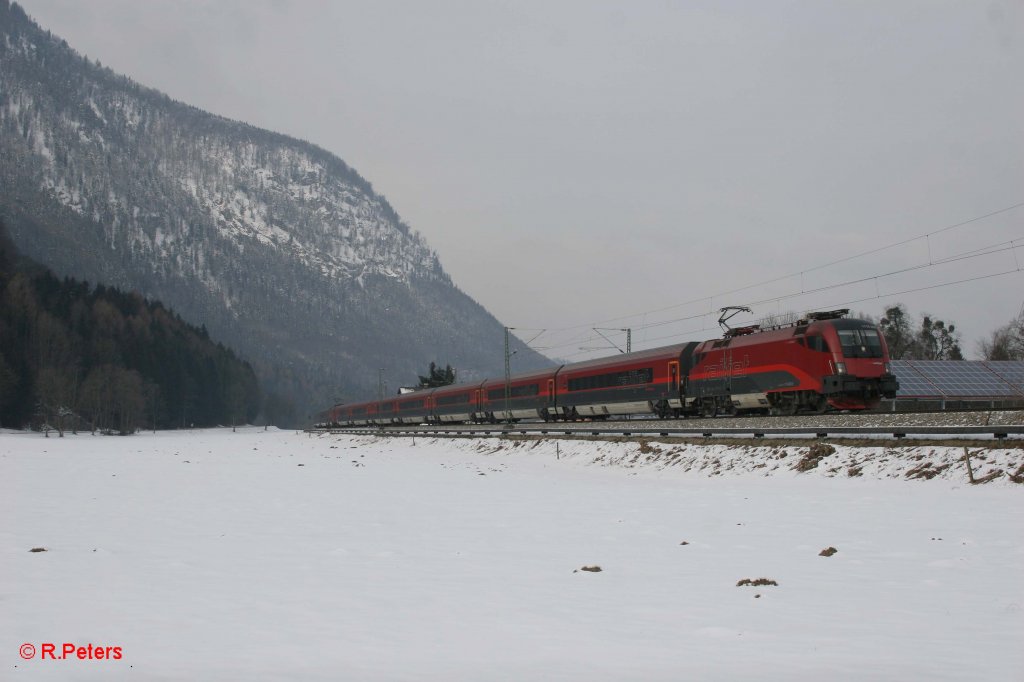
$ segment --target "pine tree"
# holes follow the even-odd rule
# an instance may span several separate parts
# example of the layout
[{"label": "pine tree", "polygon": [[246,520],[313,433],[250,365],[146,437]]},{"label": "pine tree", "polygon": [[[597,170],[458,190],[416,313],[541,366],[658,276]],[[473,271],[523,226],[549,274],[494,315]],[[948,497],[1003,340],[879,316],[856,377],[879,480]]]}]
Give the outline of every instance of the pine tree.
[{"label": "pine tree", "polygon": [[450,365],[446,365],[444,370],[437,366],[435,362],[431,362],[426,376],[422,375],[418,375],[420,382],[420,388],[435,388],[452,384],[455,382],[455,371]]},{"label": "pine tree", "polygon": [[913,337],[910,325],[909,316],[904,305],[900,303],[885,309],[883,317],[880,321],[880,327],[886,340],[891,358],[895,360],[904,359],[913,346]]}]

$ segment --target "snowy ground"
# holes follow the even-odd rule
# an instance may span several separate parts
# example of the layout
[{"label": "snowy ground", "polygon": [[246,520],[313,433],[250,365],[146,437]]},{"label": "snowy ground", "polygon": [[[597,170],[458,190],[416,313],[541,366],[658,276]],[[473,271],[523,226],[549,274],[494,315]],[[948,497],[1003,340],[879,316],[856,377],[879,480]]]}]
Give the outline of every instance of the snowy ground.
[{"label": "snowy ground", "polygon": [[[735,680],[1020,680],[1024,662],[1024,488],[1002,473],[985,485],[967,485],[961,448],[836,448],[803,474],[794,470],[810,446],[741,447],[620,443],[379,439],[280,432],[217,430],[114,437],[0,433],[0,678],[16,680]],[[122,647],[120,660],[40,659],[44,645],[54,643],[58,657],[65,644]],[[1024,463],[1024,452],[1004,449],[976,454],[976,475],[1014,471]],[[740,580],[773,579],[777,586],[736,586]],[[930,476],[907,476],[925,463],[941,470]],[[36,649],[30,661],[19,655],[25,643]]]}]

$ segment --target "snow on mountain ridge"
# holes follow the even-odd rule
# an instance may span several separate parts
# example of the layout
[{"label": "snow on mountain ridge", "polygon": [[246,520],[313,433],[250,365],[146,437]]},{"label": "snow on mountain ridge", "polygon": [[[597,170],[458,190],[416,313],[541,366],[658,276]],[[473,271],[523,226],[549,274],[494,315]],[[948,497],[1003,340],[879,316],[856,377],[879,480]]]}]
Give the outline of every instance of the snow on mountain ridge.
[{"label": "snow on mountain ridge", "polygon": [[[52,105],[26,89],[5,88],[0,121],[16,122],[23,131],[31,131],[32,149],[44,163],[40,187],[67,208],[96,220],[106,217],[111,230],[126,230],[133,248],[159,256],[168,255],[137,220],[139,209],[109,181],[110,154],[130,150],[139,154],[163,180],[184,190],[194,200],[195,208],[225,237],[243,248],[253,241],[281,251],[282,255],[326,276],[359,282],[364,274],[377,273],[408,283],[410,276],[444,277],[437,258],[419,234],[408,229],[381,197],[366,188],[342,181],[329,165],[347,167],[340,159],[308,143],[213,116],[221,126],[209,126],[191,145],[177,137],[180,131],[171,118],[199,111],[124,79],[114,92],[102,90],[97,82],[79,83],[77,106],[64,108],[56,118],[43,115]],[[4,36],[6,51],[38,66],[45,66],[48,46],[38,46],[28,33]],[[59,140],[75,139],[84,153],[71,164],[58,156]],[[270,135],[279,140],[268,155],[266,143],[238,139],[239,133],[248,138]],[[145,147],[171,150],[183,146],[186,154],[146,155]],[[87,193],[78,188],[84,178],[109,182]],[[270,202],[289,204],[290,212],[275,211]],[[65,43],[50,35],[47,40],[68,50]],[[165,106],[152,107],[154,96]],[[118,77],[104,69],[108,79]]]},{"label": "snow on mountain ridge", "polygon": [[[215,177],[197,177],[185,158],[162,158],[154,167],[168,181],[181,189],[224,237],[242,248],[255,241],[325,276],[359,281],[365,273],[378,273],[407,283],[410,277],[441,274],[436,255],[417,232],[402,232],[384,214],[379,197],[366,195],[331,175],[327,168],[309,155],[279,146],[277,158],[268,157],[253,143],[238,145],[227,140],[206,138],[201,143],[215,163]],[[82,216],[110,216],[108,238],[116,231],[126,230],[133,247],[160,257],[172,257],[168,250],[189,227],[179,222],[177,233],[161,231],[160,241],[139,224],[138,217],[155,217],[160,214],[130,203],[112,183],[91,194],[105,199],[92,201],[75,187],[77,167],[59,165],[51,143],[53,136],[42,125],[34,126],[33,149],[47,163],[39,187],[51,193],[54,199]],[[101,129],[90,130],[91,121],[62,116],[59,120],[68,135],[76,133],[82,145],[100,156],[109,151]],[[90,111],[103,126],[126,110],[123,100],[102,110],[94,97],[89,99]],[[17,116],[19,111],[32,109],[35,101],[28,95],[0,110],[0,118]],[[291,203],[298,212],[293,220],[275,214],[272,204]],[[134,114],[122,121],[137,123],[134,107],[127,108]],[[104,178],[102,172],[89,177]]]}]

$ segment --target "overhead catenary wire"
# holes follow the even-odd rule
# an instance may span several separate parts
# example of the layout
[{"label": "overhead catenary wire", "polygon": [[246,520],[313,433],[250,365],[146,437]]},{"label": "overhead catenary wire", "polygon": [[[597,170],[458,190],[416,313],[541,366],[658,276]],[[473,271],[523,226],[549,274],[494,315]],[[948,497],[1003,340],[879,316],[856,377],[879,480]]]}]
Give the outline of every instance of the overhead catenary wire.
[{"label": "overhead catenary wire", "polygon": [[[684,307],[705,301],[709,303],[709,315],[713,310],[713,299],[729,296],[758,287],[762,287],[796,277],[803,279],[803,275],[879,253],[938,235],[999,215],[1024,207],[1024,200],[1011,205],[946,226],[929,232],[833,260],[822,264],[795,272],[709,295],[700,296],[680,303],[649,310],[581,324],[548,328],[548,332],[558,332],[597,327],[638,317],[659,313]],[[633,329],[644,329],[641,324]]]},{"label": "overhead catenary wire", "polygon": [[[876,296],[870,297],[859,300],[870,300],[883,297],[878,285],[879,280],[901,274],[928,269],[934,267],[1009,251],[1015,252],[1020,247],[1024,237],[1018,237],[1011,240],[1003,241],[972,249],[929,262],[901,268],[882,273],[836,283],[809,290],[805,290],[744,302],[748,306],[759,306],[864,283],[874,281]],[[691,315],[650,323],[632,328],[636,331],[663,327],[713,315],[716,311],[711,310]],[[548,346],[548,350],[560,348],[577,346],[581,341],[575,339],[565,343]],[[933,287],[922,287],[902,292],[889,292],[883,296],[891,296],[925,290]],[[645,338],[645,343],[672,337],[657,337],[653,339]],[[980,278],[969,278],[958,281],[962,283],[974,281]],[[997,274],[1006,274],[1020,270],[1018,262],[1016,269]]]},{"label": "overhead catenary wire", "polygon": [[[1015,268],[1008,270],[967,278],[935,284],[910,288],[878,295],[870,296],[839,302],[824,304],[822,308],[839,308],[877,299],[903,295],[979,281],[1021,273],[1020,269]],[[646,339],[647,342],[653,342],[676,339],[692,334],[708,331],[717,330],[717,325],[706,325],[699,328],[695,328],[658,337]],[[680,319],[679,321],[709,317],[710,312]],[[581,351],[564,355],[563,360],[583,354]],[[1021,313],[1024,314],[1024,306]]]}]

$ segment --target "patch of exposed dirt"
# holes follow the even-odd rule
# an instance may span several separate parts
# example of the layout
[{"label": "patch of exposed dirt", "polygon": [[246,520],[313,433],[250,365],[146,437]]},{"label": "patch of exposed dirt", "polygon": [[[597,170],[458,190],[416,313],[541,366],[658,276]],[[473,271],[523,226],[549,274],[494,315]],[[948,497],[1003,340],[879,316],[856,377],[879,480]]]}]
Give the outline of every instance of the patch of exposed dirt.
[{"label": "patch of exposed dirt", "polygon": [[822,459],[835,453],[835,448],[827,443],[819,442],[813,444],[809,447],[807,452],[799,462],[794,466],[794,470],[801,472],[805,472],[817,467]]},{"label": "patch of exposed dirt", "polygon": [[1003,471],[1001,469],[997,469],[982,477],[974,479],[971,483],[975,485],[983,484],[988,483],[992,481],[997,479],[1003,475]]},{"label": "patch of exposed dirt", "polygon": [[650,441],[644,438],[640,438],[638,442],[639,449],[640,453],[647,454],[659,454],[662,452],[661,448],[654,445],[651,445]]},{"label": "patch of exposed dirt", "polygon": [[906,479],[920,479],[929,480],[940,474],[951,466],[951,464],[936,465],[931,462],[924,462],[924,463],[907,471],[905,475]]}]

